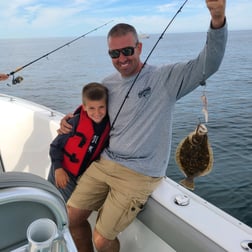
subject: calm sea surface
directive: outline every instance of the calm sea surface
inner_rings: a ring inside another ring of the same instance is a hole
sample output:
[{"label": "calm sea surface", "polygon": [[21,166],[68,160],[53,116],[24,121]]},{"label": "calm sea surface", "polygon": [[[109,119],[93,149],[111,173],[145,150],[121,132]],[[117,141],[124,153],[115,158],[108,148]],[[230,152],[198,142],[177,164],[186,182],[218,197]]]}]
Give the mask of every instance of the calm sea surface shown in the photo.
[{"label": "calm sea surface", "polygon": [[[209,79],[205,89],[200,87],[189,95],[181,99],[177,104],[174,119],[172,153],[167,171],[167,175],[178,183],[183,177],[174,160],[175,151],[178,144],[184,137],[194,130],[199,120],[203,121],[201,97],[203,91],[205,91],[208,99],[209,121],[207,125],[209,132],[209,138],[214,154],[214,166],[212,172],[206,176],[197,178],[195,193],[199,195],[252,227],[252,31],[238,31],[229,33],[229,38],[224,60],[218,72]],[[47,106],[65,113],[71,112],[80,102],[80,96],[82,85],[92,81],[99,81],[108,74],[114,71],[107,53],[106,37],[93,37],[89,36],[81,39],[70,45],[32,64],[16,74],[23,76],[24,80],[20,85],[10,86],[3,82],[0,86],[0,92],[28,99]],[[0,39],[0,72],[9,73],[18,67],[23,66],[45,54],[72,40],[74,38],[44,38],[42,39],[16,39],[6,40]],[[205,43],[205,33],[173,34],[167,33],[161,40],[148,61],[149,64],[162,64],[188,60],[196,56]],[[144,44],[142,58],[144,60],[160,35],[152,35],[149,39],[142,40]]]}]

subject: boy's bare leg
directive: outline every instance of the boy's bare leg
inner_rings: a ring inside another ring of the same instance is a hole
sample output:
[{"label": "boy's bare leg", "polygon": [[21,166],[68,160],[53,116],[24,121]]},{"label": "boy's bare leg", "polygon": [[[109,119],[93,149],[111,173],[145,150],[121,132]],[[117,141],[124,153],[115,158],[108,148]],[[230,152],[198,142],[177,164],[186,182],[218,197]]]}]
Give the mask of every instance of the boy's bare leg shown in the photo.
[{"label": "boy's bare leg", "polygon": [[74,241],[78,252],[94,252],[92,240],[92,232],[91,227],[88,221],[87,220],[90,215],[92,211],[75,208],[68,206],[67,206],[69,221],[69,228]]}]

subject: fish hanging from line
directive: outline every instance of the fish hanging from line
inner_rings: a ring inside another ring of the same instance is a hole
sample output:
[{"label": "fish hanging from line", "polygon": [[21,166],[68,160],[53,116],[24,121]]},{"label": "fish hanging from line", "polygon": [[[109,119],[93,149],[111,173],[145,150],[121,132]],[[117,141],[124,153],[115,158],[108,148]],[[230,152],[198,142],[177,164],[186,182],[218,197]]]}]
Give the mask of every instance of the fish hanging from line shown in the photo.
[{"label": "fish hanging from line", "polygon": [[211,172],[213,164],[213,152],[208,140],[208,132],[207,127],[203,124],[199,124],[193,132],[192,132],[180,142],[176,150],[176,162],[182,172],[186,177],[186,178],[180,181],[180,184],[193,191],[195,187],[194,182],[194,178],[199,176],[203,176]]}]

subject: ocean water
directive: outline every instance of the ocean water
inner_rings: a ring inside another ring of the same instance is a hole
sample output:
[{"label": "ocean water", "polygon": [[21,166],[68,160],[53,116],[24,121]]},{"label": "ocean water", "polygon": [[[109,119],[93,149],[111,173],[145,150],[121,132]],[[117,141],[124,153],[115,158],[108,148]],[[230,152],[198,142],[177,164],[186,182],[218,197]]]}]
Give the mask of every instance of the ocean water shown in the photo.
[{"label": "ocean water", "polygon": [[[214,166],[210,174],[195,179],[196,184],[195,193],[252,227],[252,184],[251,180],[252,174],[252,31],[231,31],[229,35],[226,53],[222,64],[218,72],[210,77],[205,88],[200,87],[179,101],[176,106],[174,117],[172,151],[167,172],[169,177],[178,182],[184,177],[176,165],[174,156],[178,143],[194,129],[200,120],[204,121],[202,110],[201,96],[204,91],[208,99],[209,120],[207,124],[209,140],[214,154]],[[0,84],[0,92],[31,100],[65,113],[71,112],[81,101],[80,95],[83,84],[93,81],[99,81],[104,77],[114,71],[110,60],[107,54],[106,37],[87,36],[61,49],[46,57],[25,67],[14,76],[21,75],[24,79],[22,83],[17,85],[8,85],[8,81]],[[7,73],[24,66],[73,39],[74,38],[42,38],[40,39],[14,39],[8,40],[0,39],[0,72]],[[206,33],[171,34],[168,32],[159,42],[147,63],[158,65],[188,60],[196,56],[205,43]],[[149,39],[143,39],[143,45],[142,59],[144,61],[160,35],[151,35]]]}]

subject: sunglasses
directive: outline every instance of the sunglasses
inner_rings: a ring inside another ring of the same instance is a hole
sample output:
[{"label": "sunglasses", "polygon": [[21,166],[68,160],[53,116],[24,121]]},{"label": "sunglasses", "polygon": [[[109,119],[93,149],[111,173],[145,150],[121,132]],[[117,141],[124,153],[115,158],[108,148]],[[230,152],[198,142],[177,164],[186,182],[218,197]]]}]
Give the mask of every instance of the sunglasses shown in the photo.
[{"label": "sunglasses", "polygon": [[108,52],[111,58],[114,59],[118,58],[120,57],[120,53],[121,53],[125,56],[132,56],[134,54],[135,50],[134,50],[137,46],[137,45],[134,47],[126,47],[121,49],[109,50]]}]

